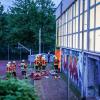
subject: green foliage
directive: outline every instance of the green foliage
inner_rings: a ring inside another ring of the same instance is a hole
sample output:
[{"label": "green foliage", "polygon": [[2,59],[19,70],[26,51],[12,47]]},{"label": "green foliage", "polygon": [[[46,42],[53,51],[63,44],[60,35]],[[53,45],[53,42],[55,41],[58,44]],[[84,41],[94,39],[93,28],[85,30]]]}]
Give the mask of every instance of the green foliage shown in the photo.
[{"label": "green foliage", "polygon": [[[54,5],[51,0],[35,0],[37,1],[31,0],[15,0],[14,5],[15,6],[11,8],[9,22],[10,20],[9,24],[11,29],[10,30],[11,38],[10,36],[11,44],[17,44],[15,43],[20,42],[28,47],[34,48],[32,49],[36,51],[38,51],[38,43],[39,31],[40,27],[42,31],[42,46],[44,46],[44,50],[46,45],[46,48],[50,49],[52,47],[53,49],[54,47],[55,37],[54,33],[55,35],[55,16],[53,15],[54,11]],[[50,46],[51,44],[51,47]]]},{"label": "green foliage", "polygon": [[13,7],[10,7],[9,11],[5,13],[2,5],[0,3],[0,44],[2,47],[1,49],[0,47],[0,52],[7,52],[8,43],[12,51],[16,50],[14,51],[20,52],[17,50],[13,48],[16,47],[17,43],[19,42],[28,47],[32,49],[34,53],[37,53],[39,48],[38,49],[39,39],[39,30],[41,27],[42,37],[42,52],[46,52],[54,50],[55,46],[55,22],[54,9],[54,5],[52,1],[53,0],[14,0],[14,2]]},{"label": "green foliage", "polygon": [[25,81],[19,80],[12,79],[8,80],[1,80],[0,83],[0,100],[37,100],[38,99],[33,87],[31,84]]}]

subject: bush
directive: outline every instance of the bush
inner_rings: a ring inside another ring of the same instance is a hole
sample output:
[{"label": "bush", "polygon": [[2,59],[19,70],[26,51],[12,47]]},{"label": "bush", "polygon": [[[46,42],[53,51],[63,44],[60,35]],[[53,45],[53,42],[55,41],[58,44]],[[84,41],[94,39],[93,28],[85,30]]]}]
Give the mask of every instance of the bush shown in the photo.
[{"label": "bush", "polygon": [[24,80],[10,79],[8,80],[0,80],[0,100],[37,100],[37,96],[34,90],[34,88],[30,83],[25,81],[26,80],[22,81]]}]

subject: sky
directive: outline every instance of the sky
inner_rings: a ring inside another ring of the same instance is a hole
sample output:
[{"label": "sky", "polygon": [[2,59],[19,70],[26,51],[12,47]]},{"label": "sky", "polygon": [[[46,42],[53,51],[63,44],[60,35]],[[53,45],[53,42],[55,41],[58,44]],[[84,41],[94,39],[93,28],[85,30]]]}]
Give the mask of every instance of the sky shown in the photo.
[{"label": "sky", "polygon": [[[14,0],[0,0],[0,1],[4,6],[4,7],[6,11],[8,7],[12,5],[12,1]],[[61,1],[62,0],[51,0],[55,3],[56,7],[57,7]]]}]

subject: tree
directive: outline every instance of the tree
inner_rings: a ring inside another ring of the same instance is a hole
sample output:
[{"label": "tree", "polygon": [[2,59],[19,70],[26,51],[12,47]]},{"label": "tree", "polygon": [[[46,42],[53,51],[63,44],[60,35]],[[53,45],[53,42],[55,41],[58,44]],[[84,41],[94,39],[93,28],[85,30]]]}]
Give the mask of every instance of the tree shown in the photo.
[{"label": "tree", "polygon": [[54,3],[50,0],[36,0],[36,4],[38,8],[38,12],[39,16],[38,14],[39,17],[38,24],[42,31],[42,45],[43,45],[47,48],[43,48],[47,51],[48,50],[53,50],[55,46],[55,21],[56,23],[54,13],[55,8],[54,7]]},{"label": "tree", "polygon": [[0,48],[0,53],[1,51],[6,52],[5,54],[7,54],[7,49],[9,43],[11,50],[9,51],[14,51],[15,49],[16,53],[18,50],[15,48],[18,42],[19,42],[26,46],[30,48],[32,48],[34,53],[38,53],[39,35],[39,30],[41,27],[42,33],[42,52],[47,52],[54,49],[55,45],[55,22],[54,9],[54,5],[52,1],[50,0],[14,0],[14,3],[12,8],[11,6],[9,11],[5,13],[4,10],[4,9],[0,2],[0,46],[2,46],[2,48]]},{"label": "tree", "polygon": [[4,9],[3,4],[2,6],[0,2],[0,46],[3,48],[0,48],[0,50],[3,50],[4,45],[5,47],[6,42],[6,38],[7,26],[6,13],[4,13]]}]

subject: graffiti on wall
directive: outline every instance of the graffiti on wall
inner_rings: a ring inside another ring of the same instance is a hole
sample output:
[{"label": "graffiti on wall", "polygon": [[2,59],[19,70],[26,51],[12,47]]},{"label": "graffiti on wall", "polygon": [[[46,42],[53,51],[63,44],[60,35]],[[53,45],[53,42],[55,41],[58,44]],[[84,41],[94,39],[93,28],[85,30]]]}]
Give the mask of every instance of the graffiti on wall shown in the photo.
[{"label": "graffiti on wall", "polygon": [[63,53],[62,58],[62,68],[64,72],[69,71],[70,77],[72,80],[80,84],[79,88],[80,86],[81,88],[82,78],[82,54],[78,52],[77,53],[73,51],[70,52],[72,53],[66,54],[65,50],[63,50],[62,53]]}]

